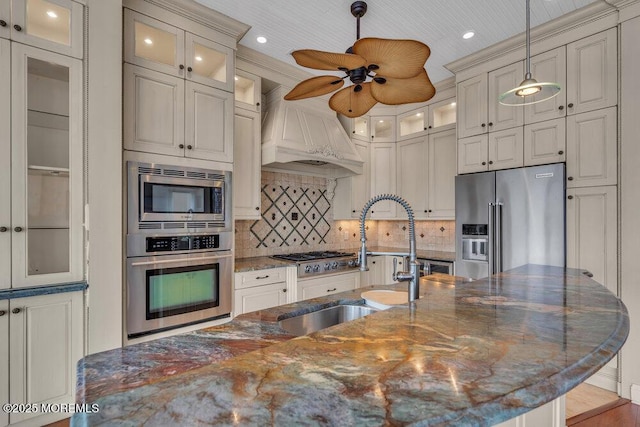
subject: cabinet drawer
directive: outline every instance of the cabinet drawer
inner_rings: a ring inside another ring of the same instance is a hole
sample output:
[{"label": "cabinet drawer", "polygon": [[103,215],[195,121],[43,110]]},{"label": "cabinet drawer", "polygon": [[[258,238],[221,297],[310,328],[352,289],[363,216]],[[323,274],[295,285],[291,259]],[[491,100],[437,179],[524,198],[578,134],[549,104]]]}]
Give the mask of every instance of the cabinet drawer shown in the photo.
[{"label": "cabinet drawer", "polygon": [[298,299],[303,300],[325,296],[354,289],[359,287],[360,279],[360,272],[352,272],[354,273],[341,274],[310,279],[298,280]]},{"label": "cabinet drawer", "polygon": [[286,268],[275,268],[271,269],[267,269],[244,272],[239,273],[235,273],[235,289],[240,289],[264,285],[286,281]]}]

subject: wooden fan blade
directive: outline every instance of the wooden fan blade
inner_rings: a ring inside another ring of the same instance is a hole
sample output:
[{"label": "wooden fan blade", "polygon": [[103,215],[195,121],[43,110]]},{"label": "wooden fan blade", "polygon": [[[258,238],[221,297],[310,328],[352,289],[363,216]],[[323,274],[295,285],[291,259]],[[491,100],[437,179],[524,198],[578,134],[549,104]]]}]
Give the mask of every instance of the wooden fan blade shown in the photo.
[{"label": "wooden fan blade", "polygon": [[297,64],[309,68],[324,70],[334,70],[348,69],[346,70],[356,69],[366,65],[366,60],[360,56],[352,54],[347,54],[327,52],[308,49],[291,52]]},{"label": "wooden fan blade", "polygon": [[361,116],[367,113],[377,102],[371,95],[371,83],[364,83],[360,85],[362,89],[356,92],[355,90],[356,86],[350,86],[341,90],[333,95],[328,102],[331,109],[349,118],[353,118]]},{"label": "wooden fan blade", "polygon": [[408,103],[423,102],[429,100],[434,96],[436,91],[429,78],[424,67],[421,73],[414,77],[406,79],[386,78],[386,82],[382,84],[375,82],[371,82],[371,94],[378,102],[389,105],[396,105]]},{"label": "wooden fan blade", "polygon": [[364,38],[357,41],[353,47],[353,52],[358,55],[366,59],[367,66],[376,65],[378,69],[370,69],[376,73],[384,77],[405,79],[418,75],[426,62],[430,54],[430,48],[424,43],[414,40],[397,40],[374,38]]},{"label": "wooden fan blade", "polygon": [[328,76],[321,76],[315,77],[302,81],[291,90],[288,94],[284,96],[284,100],[296,100],[328,94],[338,89],[344,85],[344,82],[341,78],[327,75]]}]

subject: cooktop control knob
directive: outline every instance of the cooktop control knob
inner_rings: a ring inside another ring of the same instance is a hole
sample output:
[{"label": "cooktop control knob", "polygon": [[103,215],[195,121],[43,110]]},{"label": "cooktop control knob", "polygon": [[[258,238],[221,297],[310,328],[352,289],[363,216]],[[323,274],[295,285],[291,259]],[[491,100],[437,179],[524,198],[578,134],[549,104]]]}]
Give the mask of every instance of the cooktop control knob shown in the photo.
[{"label": "cooktop control knob", "polygon": [[309,265],[308,264],[305,268],[305,273],[310,273],[312,269],[313,268]]},{"label": "cooktop control knob", "polygon": [[313,267],[313,271],[316,272],[318,272],[320,270],[320,266],[321,265],[317,264]]},{"label": "cooktop control knob", "polygon": [[331,269],[331,265],[330,263],[326,263],[324,266],[324,270],[327,271]]},{"label": "cooktop control knob", "polygon": [[355,265],[355,260],[349,260],[348,262],[348,266],[350,267],[354,267]]},{"label": "cooktop control knob", "polygon": [[334,270],[338,268],[338,263],[335,261],[331,263],[331,269],[335,269]]}]

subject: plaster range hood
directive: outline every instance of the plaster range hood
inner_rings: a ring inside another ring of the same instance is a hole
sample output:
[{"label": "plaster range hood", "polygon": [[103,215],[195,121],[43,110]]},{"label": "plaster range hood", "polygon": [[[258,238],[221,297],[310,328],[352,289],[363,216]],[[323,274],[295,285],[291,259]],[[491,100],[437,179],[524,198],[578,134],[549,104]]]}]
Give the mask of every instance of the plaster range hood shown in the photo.
[{"label": "plaster range hood", "polygon": [[262,136],[262,168],[268,170],[332,178],[338,178],[361,174],[363,170],[363,161],[358,154],[353,143],[340,123],[335,113],[327,108],[326,102],[320,99],[309,99],[294,101],[286,101],[282,98],[290,89],[280,86],[267,94],[266,108],[263,113]]}]

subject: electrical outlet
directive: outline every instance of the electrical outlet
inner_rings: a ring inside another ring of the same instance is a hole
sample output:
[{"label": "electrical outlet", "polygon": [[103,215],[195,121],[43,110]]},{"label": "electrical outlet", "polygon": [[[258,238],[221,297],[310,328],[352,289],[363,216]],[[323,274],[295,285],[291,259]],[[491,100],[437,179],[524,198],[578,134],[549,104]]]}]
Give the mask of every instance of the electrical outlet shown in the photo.
[{"label": "electrical outlet", "polygon": [[296,212],[292,212],[291,215],[291,220],[293,221],[297,221],[298,219],[298,213]]}]

